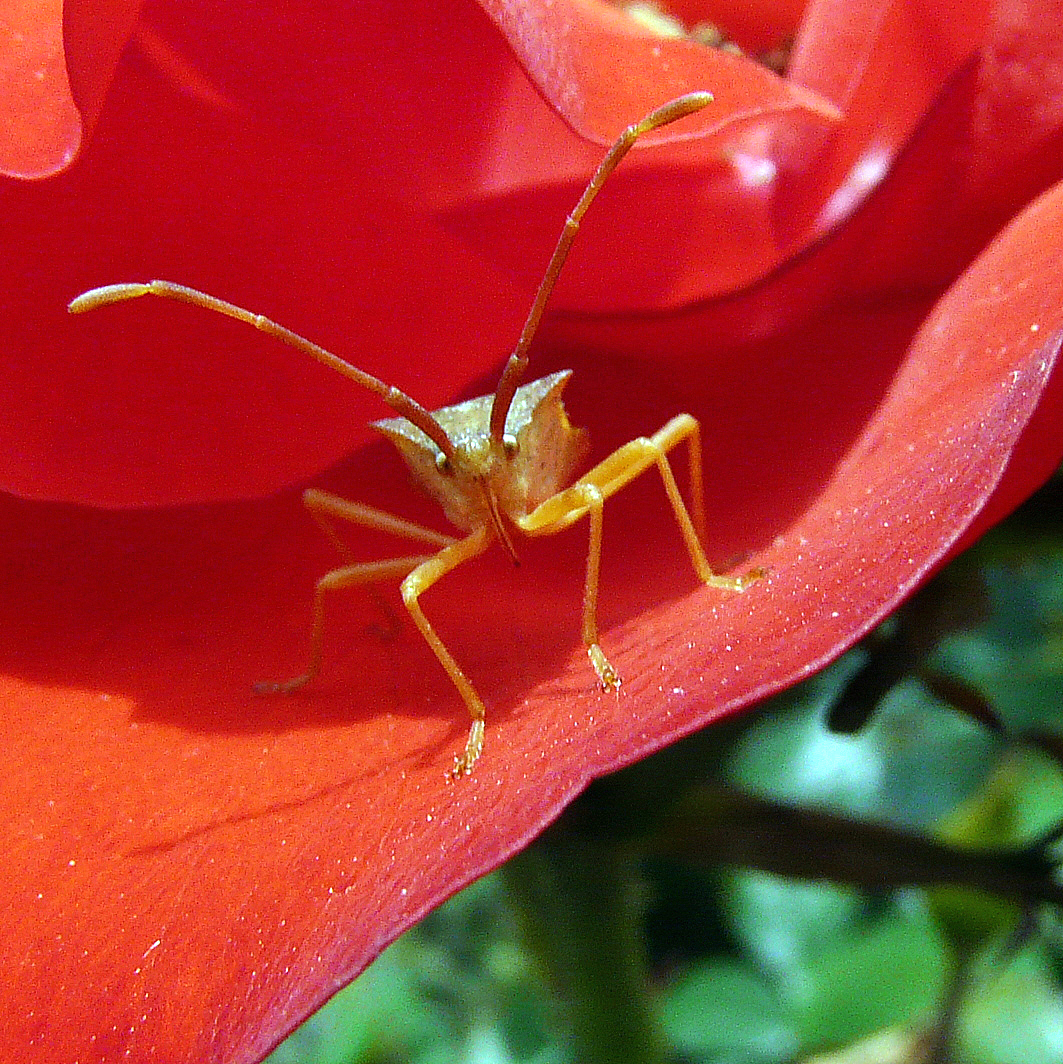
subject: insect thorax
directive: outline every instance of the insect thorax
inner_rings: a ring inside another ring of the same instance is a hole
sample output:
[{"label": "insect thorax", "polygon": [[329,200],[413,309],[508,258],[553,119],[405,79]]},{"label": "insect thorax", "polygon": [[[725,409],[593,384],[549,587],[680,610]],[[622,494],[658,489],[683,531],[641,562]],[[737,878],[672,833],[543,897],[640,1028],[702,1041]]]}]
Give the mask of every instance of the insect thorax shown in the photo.
[{"label": "insect thorax", "polygon": [[572,373],[567,369],[517,388],[507,417],[505,434],[517,442],[514,453],[493,454],[489,426],[493,396],[483,396],[437,410],[433,414],[454,444],[457,455],[454,465],[467,469],[441,469],[440,449],[419,429],[402,417],[375,422],[372,426],[389,438],[399,450],[418,485],[441,505],[449,521],[468,532],[488,522],[483,491],[485,481],[493,492],[503,513],[512,519],[525,515],[550,496],[570,484],[587,451],[586,431],[572,427],[563,405],[562,393]]}]

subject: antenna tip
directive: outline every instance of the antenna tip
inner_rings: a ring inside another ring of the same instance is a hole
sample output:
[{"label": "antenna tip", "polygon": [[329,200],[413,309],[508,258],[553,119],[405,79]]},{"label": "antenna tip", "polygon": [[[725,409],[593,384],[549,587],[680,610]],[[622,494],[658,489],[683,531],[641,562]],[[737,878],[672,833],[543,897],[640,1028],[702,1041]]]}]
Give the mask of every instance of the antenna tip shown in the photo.
[{"label": "antenna tip", "polygon": [[142,283],[121,283],[94,288],[79,295],[68,304],[68,311],[75,314],[84,313],[114,303],[142,296],[150,292],[150,285]]},{"label": "antenna tip", "polygon": [[714,101],[713,93],[706,91],[699,91],[686,94],[668,102],[647,115],[637,127],[639,133],[647,132],[692,114],[702,109]]},{"label": "antenna tip", "polygon": [[681,102],[685,102],[683,113],[692,113],[703,108],[714,101],[714,95],[708,91],[697,91],[678,98],[677,103]]}]

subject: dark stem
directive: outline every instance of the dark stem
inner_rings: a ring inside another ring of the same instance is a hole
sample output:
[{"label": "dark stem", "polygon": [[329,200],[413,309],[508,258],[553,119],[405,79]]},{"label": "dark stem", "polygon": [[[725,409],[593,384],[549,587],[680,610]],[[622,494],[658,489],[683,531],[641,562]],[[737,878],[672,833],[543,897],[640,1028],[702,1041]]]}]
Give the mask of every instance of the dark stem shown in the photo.
[{"label": "dark stem", "polygon": [[566,1010],[572,1038],[572,1059],[585,1064],[663,1064],[666,1055],[649,990],[646,956],[641,935],[641,913],[633,886],[639,881],[633,860],[622,845],[608,839],[596,841],[581,832],[572,832],[562,822],[504,866],[501,872],[529,949],[535,955]]}]

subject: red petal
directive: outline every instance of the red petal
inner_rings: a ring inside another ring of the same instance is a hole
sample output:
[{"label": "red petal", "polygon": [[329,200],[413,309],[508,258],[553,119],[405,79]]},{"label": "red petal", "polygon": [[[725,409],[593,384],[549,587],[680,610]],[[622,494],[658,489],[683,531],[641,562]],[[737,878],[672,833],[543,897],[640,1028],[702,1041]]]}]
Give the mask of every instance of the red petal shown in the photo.
[{"label": "red petal", "polygon": [[[663,146],[637,151],[612,181],[585,230],[554,304],[598,313],[667,308],[739,288],[764,275],[792,251],[796,234],[779,230],[769,194],[775,172],[807,162],[808,150],[838,123],[839,112],[825,99],[773,74],[757,62],[685,40],[656,37],[611,5],[567,2],[534,4],[484,0],[483,6],[500,27],[536,86],[577,132],[600,145],[610,142],[626,125],[666,99],[697,89],[711,89],[716,101],[697,116],[652,138]],[[499,178],[476,196],[468,195],[443,216],[448,228],[504,266],[507,273],[533,288],[537,272],[556,239],[557,221],[570,209],[599,153],[578,142],[558,145],[557,155],[546,155],[537,128],[534,141],[520,129],[511,133],[513,148],[499,154]],[[521,226],[522,241],[505,240],[517,219]]]},{"label": "red petal", "polygon": [[708,89],[717,97],[722,115],[758,115],[802,109],[811,125],[821,124],[835,116],[833,110],[814,95],[784,81],[757,63],[680,38],[662,38],[646,30],[620,10],[608,4],[589,4],[564,0],[558,3],[523,3],[512,0],[481,0],[482,5],[506,36],[533,81],[573,127],[587,137],[607,144],[625,124],[666,100],[695,89]]},{"label": "red petal", "polygon": [[667,5],[667,10],[682,20],[689,29],[700,23],[712,23],[747,52],[757,53],[778,47],[794,37],[802,14],[806,6],[805,0],[712,0],[677,0]]},{"label": "red petal", "polygon": [[[277,703],[250,697],[249,684],[301,666],[308,587],[331,556],[292,495],[269,502],[118,515],[9,500],[3,518],[7,541],[3,614],[15,620],[5,644],[3,811],[7,970],[18,973],[5,995],[2,1045],[22,1061],[141,1059],[252,1061],[428,908],[517,849],[594,776],[609,771],[806,674],[864,633],[968,532],[1029,491],[1063,452],[1060,373],[1052,373],[1062,334],[1063,190],[1056,189],[1017,221],[928,316],[919,303],[857,308],[739,359],[734,351],[716,353],[717,374],[673,380],[634,365],[584,358],[571,388],[576,419],[593,425],[599,451],[687,406],[704,420],[714,556],[752,547],[771,575],[742,595],[694,589],[659,486],[648,476],[609,504],[602,610],[604,645],[626,680],[619,696],[598,693],[577,637],[584,530],[524,545],[519,573],[498,552],[426,594],[424,606],[489,702],[488,747],[472,778],[449,784],[444,775],[465,731],[462,705],[424,644],[408,628],[390,642],[366,629],[378,615],[356,596],[332,610],[327,674],[315,689]],[[428,511],[416,501],[399,502],[402,478],[384,470],[380,445],[360,452],[338,478],[351,493],[420,518]],[[381,556],[384,545],[353,533],[360,556]]]},{"label": "red petal", "polygon": [[51,177],[66,169],[76,157],[87,131],[93,128],[122,50],[135,22],[142,0],[10,0],[5,11],[5,31],[0,47],[0,106],[4,117],[0,124],[0,175],[23,179]]},{"label": "red petal", "polygon": [[38,178],[50,175],[66,167],[77,152],[81,137],[81,122],[71,96],[63,52],[62,24],[63,0],[7,0],[0,35],[0,174],[26,178]]},{"label": "red petal", "polygon": [[857,4],[820,0],[807,9],[786,76],[836,104],[846,116],[839,128],[821,135],[818,144],[807,144],[806,166],[786,175],[777,204],[780,228],[794,240],[808,241],[844,219],[887,174],[894,159],[939,93],[966,61],[976,54],[985,39],[990,5],[988,0],[915,6],[900,0],[868,0]]},{"label": "red petal", "polygon": [[137,22],[143,0],[66,0],[63,6],[63,41],[69,73],[71,91],[85,129],[91,133],[100,113],[120,59]]},{"label": "red petal", "polygon": [[[293,355],[200,315],[138,305],[71,320],[63,307],[79,290],[105,282],[161,276],[200,286],[277,317],[435,405],[503,359],[513,342],[552,242],[572,201],[566,192],[552,217],[540,208],[555,190],[520,209],[495,236],[533,275],[520,294],[472,249],[422,215],[483,183],[528,178],[491,136],[511,126],[526,134],[524,116],[555,132],[535,164],[586,175],[601,149],[567,150],[580,142],[540,100],[478,8],[460,8],[416,65],[393,42],[393,8],[335,9],[332,18],[291,20],[253,6],[224,8],[208,33],[184,8],[157,7],[122,62],[90,149],[74,170],[51,182],[9,188],[2,225],[14,254],[3,259],[4,405],[20,413],[0,429],[0,485],[27,496],[126,506],[255,495],[308,477],[364,439],[364,423],[380,406]],[[635,166],[632,185],[614,203],[638,202],[652,262],[674,255],[673,233],[685,241],[687,172],[649,187]],[[805,112],[782,82],[738,61],[732,104],[757,110],[762,88],[766,114]],[[607,213],[593,227],[610,241],[639,238],[639,226],[613,226]],[[644,211],[652,195],[669,204],[672,229]],[[574,263],[570,276],[606,285],[612,276]],[[730,129],[735,116],[721,106],[708,123]],[[673,287],[678,293],[698,272],[683,264]],[[470,48],[484,63],[465,79]],[[642,274],[632,269],[624,291],[637,292]],[[539,259],[539,219],[549,231]],[[738,255],[745,272],[757,249]],[[397,86],[393,94],[379,94],[380,83]],[[714,141],[696,141],[695,156]],[[689,150],[677,142],[669,159]]]},{"label": "red petal", "polygon": [[261,494],[310,476],[366,438],[366,420],[387,411],[377,402],[318,366],[255,335],[189,309],[140,304],[78,318],[66,314],[65,304],[83,288],[114,281],[164,276],[204,287],[283,320],[435,406],[500,358],[526,313],[526,301],[481,261],[377,188],[352,181],[346,160],[284,139],[264,139],[258,127],[171,91],[162,76],[131,62],[122,68],[90,149],[75,170],[54,181],[10,188],[3,221],[7,246],[19,252],[3,257],[4,405],[18,415],[2,420],[3,488],[28,496],[72,499],[106,505],[146,504]]},{"label": "red petal", "polygon": [[993,19],[984,47],[978,75],[979,104],[972,123],[967,156],[966,176],[974,193],[999,201],[1002,197],[1026,186],[1028,195],[1041,186],[1026,183],[1042,176],[1044,165],[1055,163],[1054,171],[1058,176],[1058,144],[1063,118],[1063,27],[1057,5],[1051,0],[1035,0],[1019,7],[1004,3],[994,4]]},{"label": "red petal", "polygon": [[[185,312],[123,308],[97,320],[68,321],[60,308],[77,289],[111,279],[169,273],[267,310],[390,377],[398,351],[425,371],[395,378],[431,405],[502,358],[515,332],[559,225],[599,150],[575,138],[531,90],[487,21],[473,7],[457,6],[412,66],[395,42],[391,8],[366,5],[356,22],[345,8],[289,19],[227,7],[210,34],[185,9],[157,7],[127,61],[100,139],[83,166],[60,182],[11,195],[4,230],[20,252],[6,263],[4,403],[21,414],[0,435],[3,485],[26,495],[131,504],[256,494],[310,475],[359,440],[372,405],[280,351]],[[788,211],[705,159],[742,132],[742,107],[760,115],[777,135],[795,116],[813,133],[827,119],[821,105],[747,62],[687,48],[683,88],[712,82],[721,102],[627,163],[586,224],[555,304],[592,308],[668,307],[698,294],[740,287],[791,253],[782,230],[801,240],[798,204]],[[1024,102],[1020,73],[1058,51],[1058,28],[1042,13],[1025,36],[998,15],[989,32],[997,76],[979,73],[979,92],[992,90],[997,123],[970,124],[981,97],[939,96],[892,198],[858,222],[870,284],[895,283],[914,262],[919,280],[940,283],[1027,193],[1058,172],[1058,164],[1010,166],[1022,186],[987,207],[973,184],[973,207],[959,205],[970,150],[978,151],[970,174],[990,190],[1008,183],[985,179],[997,126]],[[702,317],[593,323],[588,341],[601,348],[618,329],[624,347],[687,354],[709,327],[734,338],[767,333],[861,277],[836,240],[826,263],[809,255],[779,280]],[[609,135],[632,115],[603,109],[658,98],[658,84],[621,93],[602,64],[610,40],[638,67],[656,46],[609,14],[582,15],[574,14],[584,46],[569,56]],[[912,33],[883,34],[901,8],[849,8],[847,33],[887,72],[903,58]],[[934,77],[948,69],[974,33],[976,8],[943,6]],[[825,69],[845,36],[810,14],[802,45],[808,70]],[[107,25],[113,42],[126,7],[109,20],[76,5],[68,10],[68,54],[90,56],[96,40],[75,25]],[[84,83],[102,84],[110,67],[101,59],[92,73],[86,58],[70,65]],[[1051,107],[1041,107],[1037,136],[1021,139],[1027,153],[1054,129]],[[386,174],[412,209],[379,199]],[[481,253],[520,281],[522,296],[480,260]],[[956,238],[931,233],[941,218],[956,219]],[[438,234],[418,210],[435,211],[451,235]],[[544,54],[549,36],[526,38],[529,55]],[[529,10],[498,8],[519,30]],[[811,202],[822,198],[829,174],[816,172]],[[905,263],[892,267],[884,246],[889,238]],[[482,60],[470,77],[467,67],[470,50]],[[437,11],[425,0],[419,18]]]}]

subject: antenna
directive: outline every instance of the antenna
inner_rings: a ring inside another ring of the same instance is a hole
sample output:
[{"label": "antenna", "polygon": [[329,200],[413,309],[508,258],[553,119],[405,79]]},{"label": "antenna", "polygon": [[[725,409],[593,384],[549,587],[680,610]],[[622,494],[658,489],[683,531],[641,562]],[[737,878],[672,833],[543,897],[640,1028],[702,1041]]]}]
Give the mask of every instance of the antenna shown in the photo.
[{"label": "antenna", "polygon": [[95,288],[76,297],[67,307],[71,313],[83,313],[109,304],[150,295],[191,304],[229,317],[248,324],[312,357],[374,393],[401,416],[407,419],[433,441],[448,461],[453,461],[455,453],[454,445],[440,424],[427,409],[400,390],[361,370],[318,345],[269,319],[195,289],[166,281],[154,280],[146,283],[122,283]]},{"label": "antenna", "polygon": [[502,444],[508,411],[528,363],[528,349],[538,329],[543,313],[579,228],[582,218],[607,179],[642,134],[694,113],[708,105],[714,98],[710,92],[693,92],[677,98],[652,112],[639,122],[628,126],[620,135],[599,165],[572,212],[568,216],[515,348],[504,369],[495,393],[490,418],[490,433],[496,443]]}]

